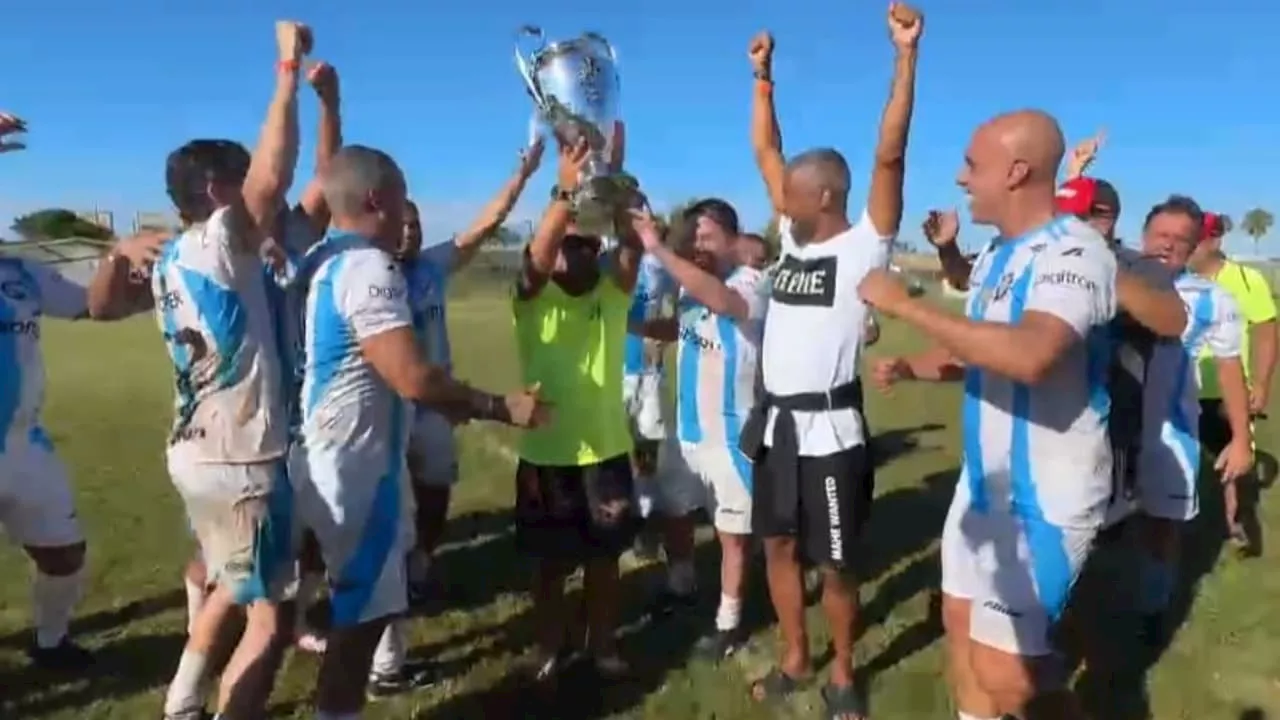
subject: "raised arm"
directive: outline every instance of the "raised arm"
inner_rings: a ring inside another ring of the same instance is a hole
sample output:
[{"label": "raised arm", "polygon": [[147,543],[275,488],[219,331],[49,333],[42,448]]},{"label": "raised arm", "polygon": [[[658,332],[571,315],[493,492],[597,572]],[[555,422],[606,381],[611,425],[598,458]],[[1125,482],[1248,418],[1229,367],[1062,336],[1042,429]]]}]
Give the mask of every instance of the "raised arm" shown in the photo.
[{"label": "raised arm", "polygon": [[[614,225],[618,241],[611,251],[609,266],[615,283],[624,293],[632,294],[637,284],[643,252],[642,242],[632,227],[630,210],[636,208],[648,208],[648,199],[636,187],[631,194],[630,201],[615,208]],[[616,174],[622,175],[626,156],[625,126],[619,121],[614,126],[613,141],[610,147],[610,170]]]},{"label": "raised arm", "polygon": [[931,210],[923,223],[922,231],[926,239],[935,247],[942,267],[944,278],[951,287],[961,291],[967,291],[973,264],[963,255],[958,246],[959,219],[955,210]]},{"label": "raised arm", "polygon": [[540,138],[532,146],[521,152],[516,170],[504,183],[497,193],[484,207],[469,227],[454,238],[455,248],[452,270],[457,271],[473,260],[484,241],[492,237],[505,221],[519,199],[528,181],[539,167],[545,142]]},{"label": "raised arm", "polygon": [[645,250],[658,260],[677,285],[684,289],[687,295],[714,313],[731,317],[740,322],[745,322],[752,317],[752,307],[745,294],[729,286],[718,277],[678,254],[662,242],[662,237],[651,214],[646,210],[637,210],[632,213],[633,226]]},{"label": "raised arm", "polygon": [[340,86],[338,76],[333,67],[326,63],[318,63],[309,70],[307,77],[319,100],[319,119],[314,176],[305,189],[296,210],[306,217],[316,240],[326,232],[330,218],[329,209],[324,199],[321,179],[330,161],[342,145]]},{"label": "raised arm", "polygon": [[1067,169],[1064,181],[1069,181],[1083,176],[1086,171],[1096,158],[1097,154],[1100,149],[1105,138],[1105,131],[1099,131],[1094,136],[1082,141],[1074,147],[1068,160]]},{"label": "raised arm", "polygon": [[556,193],[546,210],[526,250],[517,282],[517,297],[523,300],[537,295],[545,285],[554,269],[557,255],[572,217],[571,198],[589,154],[589,147],[584,140],[571,147],[560,147]]},{"label": "raised arm", "polygon": [[87,289],[87,311],[94,320],[116,320],[153,309],[154,297],[147,277],[170,235],[153,232],[144,233],[120,240],[99,262],[93,277]]},{"label": "raised arm", "polygon": [[867,207],[869,217],[878,234],[884,237],[896,236],[900,226],[903,207],[903,187],[905,175],[905,159],[910,121],[913,112],[918,40],[923,29],[924,19],[919,12],[905,3],[890,3],[888,14],[888,23],[896,54],[893,78],[889,99],[884,110],[874,157]]},{"label": "raised arm", "polygon": [[311,32],[305,25],[288,21],[276,22],[276,32],[279,60],[277,67],[277,83],[257,145],[253,151],[241,192],[248,220],[259,230],[255,233],[241,227],[235,235],[253,246],[245,249],[256,251],[265,231],[274,227],[276,217],[285,203],[285,196],[292,183],[298,154],[299,135],[297,113],[297,94],[300,64],[311,48]]},{"label": "raised arm", "polygon": [[782,142],[773,99],[772,58],[774,43],[772,36],[766,31],[758,34],[753,38],[749,47],[749,55],[754,77],[753,86],[750,134],[754,155],[774,211],[778,215],[785,214],[784,197],[785,161],[782,151]]}]

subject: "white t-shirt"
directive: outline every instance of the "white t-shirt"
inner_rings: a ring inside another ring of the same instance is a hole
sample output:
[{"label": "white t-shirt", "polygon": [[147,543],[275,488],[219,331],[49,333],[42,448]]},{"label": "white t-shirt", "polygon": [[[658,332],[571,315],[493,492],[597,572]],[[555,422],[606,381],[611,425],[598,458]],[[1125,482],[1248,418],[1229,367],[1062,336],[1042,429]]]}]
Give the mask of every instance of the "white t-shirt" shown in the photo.
[{"label": "white t-shirt", "polygon": [[362,356],[361,340],[402,327],[413,326],[406,280],[396,260],[361,236],[335,232],[310,251],[306,262],[307,284],[302,396],[302,435],[307,449],[323,452],[388,453],[388,463],[398,459],[390,456],[404,451],[409,433],[409,407]]},{"label": "white t-shirt", "polygon": [[26,433],[38,426],[45,387],[45,372],[40,345],[41,317],[76,318],[84,316],[87,310],[86,290],[45,265],[23,259],[0,257],[0,455],[3,451],[11,433]]},{"label": "white t-shirt", "polygon": [[744,299],[748,306],[748,318],[743,321],[715,313],[682,291],[677,307],[679,338],[677,346],[677,395],[676,400],[677,436],[681,442],[726,447],[737,453],[743,426],[756,402],[756,380],[765,301],[759,290],[763,277],[760,272],[747,266],[739,266],[725,281],[726,286]]},{"label": "white t-shirt", "polygon": [[973,365],[966,367],[962,433],[964,457],[960,482],[967,484],[974,510],[1010,512],[1020,517],[1042,518],[1059,527],[1099,527],[1112,493],[1112,456],[1107,430],[1110,401],[1107,382],[1112,346],[1109,324],[1115,315],[1116,257],[1098,233],[1074,217],[1061,217],[1018,238],[993,241],[981,252],[972,268],[966,312],[971,321],[1017,324],[1028,311],[1050,314],[1068,324],[1079,339],[1036,386],[1029,386]]},{"label": "white t-shirt", "polygon": [[286,450],[288,422],[279,336],[267,289],[268,278],[258,255],[237,248],[228,208],[216,211],[206,222],[193,225],[165,246],[151,276],[156,314],[175,372],[176,416],[168,453],[201,463],[237,463],[266,461],[282,457]]},{"label": "white t-shirt", "polygon": [[[858,295],[858,285],[870,270],[887,266],[890,238],[880,236],[865,211],[859,221],[846,231],[824,242],[798,245],[791,236],[791,220],[785,216],[780,219],[781,257],[773,270],[762,347],[763,386],[769,394],[781,396],[827,391],[854,381],[858,375],[868,308]],[[834,411],[794,412],[800,456],[826,456],[865,443],[863,418],[859,412],[848,408]],[[765,445],[772,445],[773,429],[778,410],[771,410],[765,434]]]}]

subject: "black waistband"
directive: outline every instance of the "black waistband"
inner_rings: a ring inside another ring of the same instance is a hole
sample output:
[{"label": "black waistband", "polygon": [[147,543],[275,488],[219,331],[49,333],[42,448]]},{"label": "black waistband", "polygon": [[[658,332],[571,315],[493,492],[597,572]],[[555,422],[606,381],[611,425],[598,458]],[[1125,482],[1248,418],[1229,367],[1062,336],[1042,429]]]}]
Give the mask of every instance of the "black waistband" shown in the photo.
[{"label": "black waistband", "polygon": [[826,392],[812,392],[787,395],[777,395],[765,393],[760,403],[768,407],[774,407],[785,411],[816,412],[830,410],[854,409],[861,410],[863,405],[863,393],[860,378],[853,381],[836,387]]}]

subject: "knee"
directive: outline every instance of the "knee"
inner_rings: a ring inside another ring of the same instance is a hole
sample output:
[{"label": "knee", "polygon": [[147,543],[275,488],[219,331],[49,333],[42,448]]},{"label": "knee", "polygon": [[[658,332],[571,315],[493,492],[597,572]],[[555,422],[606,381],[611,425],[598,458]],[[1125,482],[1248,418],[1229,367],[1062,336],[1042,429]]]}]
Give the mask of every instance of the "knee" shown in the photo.
[{"label": "knee", "polygon": [[858,588],[856,575],[851,568],[831,565],[823,565],[821,569],[824,591],[847,595],[856,593]]},{"label": "knee", "polygon": [[53,577],[63,577],[76,574],[82,570],[84,566],[86,553],[86,545],[83,541],[75,544],[57,547],[27,548],[28,553],[39,572],[45,575]]},{"label": "knee", "polygon": [[1037,693],[1034,669],[1035,659],[1010,654],[976,643],[972,643],[970,653],[971,668],[975,682],[989,696],[994,700],[1002,712],[1020,714]]},{"label": "knee", "polygon": [[771,565],[792,565],[796,563],[796,541],[794,537],[765,537],[763,541],[766,562]]}]

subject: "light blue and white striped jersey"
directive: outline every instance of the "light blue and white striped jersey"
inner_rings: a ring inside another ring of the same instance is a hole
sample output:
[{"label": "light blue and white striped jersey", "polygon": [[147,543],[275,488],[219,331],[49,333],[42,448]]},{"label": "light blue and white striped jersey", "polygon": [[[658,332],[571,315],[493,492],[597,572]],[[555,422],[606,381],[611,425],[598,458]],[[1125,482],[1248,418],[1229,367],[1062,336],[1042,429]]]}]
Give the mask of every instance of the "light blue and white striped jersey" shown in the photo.
[{"label": "light blue and white striped jersey", "polygon": [[208,221],[191,226],[165,245],[152,273],[155,312],[175,371],[176,417],[170,439],[170,453],[180,453],[194,462],[223,463],[262,462],[282,457],[286,451],[288,415],[284,402],[284,377],[279,352],[275,321],[268,298],[267,281],[257,252],[242,250],[230,224],[230,209],[216,211]]},{"label": "light blue and white striped jersey", "polygon": [[413,324],[427,362],[451,369],[452,362],[446,317],[446,301],[448,284],[457,254],[457,245],[452,240],[422,248],[417,258],[404,266],[404,271],[408,285],[409,301],[413,319]]},{"label": "light blue and white striped jersey", "polygon": [[738,266],[726,280],[727,287],[743,297],[748,306],[748,320],[740,322],[729,316],[717,314],[682,291],[677,306],[678,329],[676,418],[678,438],[681,442],[725,447],[737,451],[742,427],[757,400],[759,356],[766,298],[759,289],[765,278],[761,272],[747,266]]},{"label": "light blue and white striped jersey", "polygon": [[1061,217],[1020,237],[992,241],[973,263],[966,314],[973,321],[1018,324],[1026,312],[1046,313],[1068,324],[1079,339],[1034,387],[972,365],[966,369],[962,412],[964,459],[960,482],[968,484],[974,510],[1007,512],[1064,527],[1096,528],[1101,524],[1112,490],[1112,460],[1106,428],[1110,407],[1107,385],[1112,343],[1107,325],[1116,314],[1115,293],[1116,259],[1102,236],[1074,217]]},{"label": "light blue and white striped jersey", "polygon": [[332,233],[307,254],[302,275],[307,287],[303,333],[302,437],[309,452],[386,452],[389,458],[403,459],[408,436],[408,403],[404,402],[364,358],[359,343],[369,337],[412,324],[406,281],[396,260],[362,236],[346,233]]},{"label": "light blue and white striped jersey", "polygon": [[[641,258],[631,307],[628,313],[628,324],[638,324],[661,317],[664,303],[677,294],[677,288],[674,281],[658,259],[646,252]],[[627,336],[624,357],[624,375],[636,375],[662,372],[662,358],[658,356],[652,364],[648,361],[644,347],[645,339],[629,332]]]},{"label": "light blue and white striped jersey", "polygon": [[1200,381],[1198,358],[1206,349],[1214,359],[1237,358],[1241,356],[1245,324],[1235,301],[1227,291],[1212,281],[1184,271],[1175,281],[1175,287],[1187,308],[1188,324],[1179,342],[1162,342],[1156,345],[1147,372],[1143,401],[1144,455],[1148,448],[1162,448],[1173,454],[1185,477],[1194,478],[1199,471],[1200,449],[1198,434]]},{"label": "light blue and white striped jersey", "polygon": [[77,319],[87,313],[86,290],[45,265],[22,259],[0,257],[0,453],[4,452],[10,436],[27,435],[39,425],[45,387],[45,373],[40,344],[42,316]]},{"label": "light blue and white striped jersey", "polygon": [[281,237],[277,242],[287,258],[285,270],[278,271],[268,264],[264,264],[268,303],[273,316],[277,347],[283,370],[282,392],[289,417],[289,427],[292,432],[298,431],[300,424],[299,396],[301,388],[302,326],[305,288],[299,277],[305,255],[314,243],[315,231],[307,217],[290,208],[281,220]]}]

